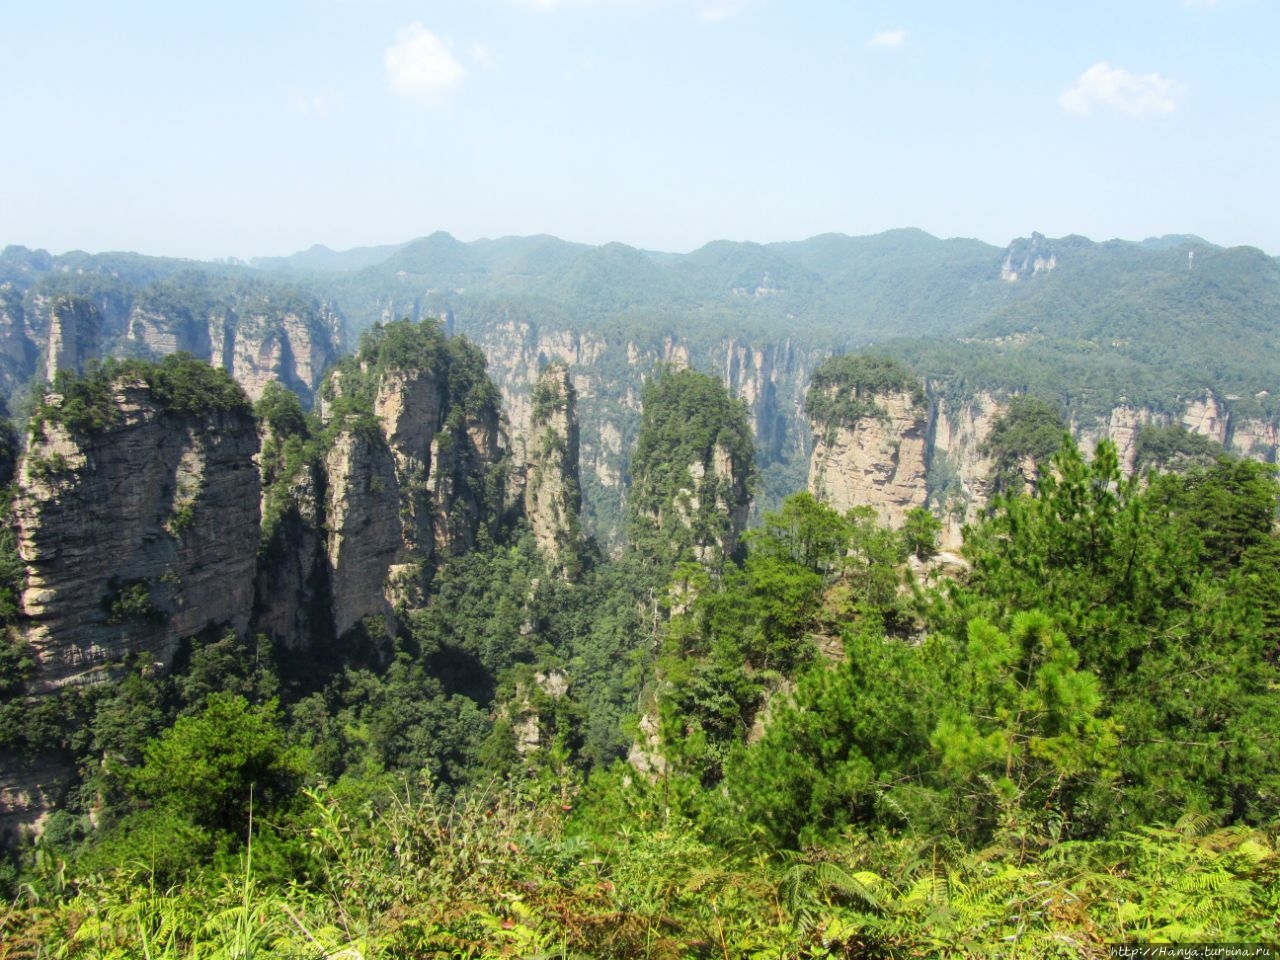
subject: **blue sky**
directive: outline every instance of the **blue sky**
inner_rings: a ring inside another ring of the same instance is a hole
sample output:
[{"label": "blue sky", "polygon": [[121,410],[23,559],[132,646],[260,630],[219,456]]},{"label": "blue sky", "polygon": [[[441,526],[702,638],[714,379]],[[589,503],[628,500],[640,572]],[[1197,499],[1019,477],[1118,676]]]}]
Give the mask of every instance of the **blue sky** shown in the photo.
[{"label": "blue sky", "polygon": [[907,226],[1001,244],[1034,231],[1107,239],[1185,233],[1280,254],[1280,9],[1277,0],[1075,0],[1069,3],[817,0],[279,0],[209,3],[0,0],[0,244],[212,258],[284,254],[318,243],[337,249],[399,242],[443,229],[462,239],[547,233],[570,240],[685,252],[713,239],[791,240],[831,231],[858,235]]}]

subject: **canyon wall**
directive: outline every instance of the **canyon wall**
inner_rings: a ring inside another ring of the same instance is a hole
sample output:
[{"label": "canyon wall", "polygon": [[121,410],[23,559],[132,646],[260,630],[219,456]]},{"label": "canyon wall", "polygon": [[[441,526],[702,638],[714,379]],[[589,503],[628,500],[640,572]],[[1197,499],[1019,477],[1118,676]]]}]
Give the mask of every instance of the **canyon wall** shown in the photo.
[{"label": "canyon wall", "polygon": [[[314,299],[261,291],[258,287],[222,284],[213,292],[167,294],[118,287],[94,296],[82,292],[55,294],[36,289],[20,291],[9,284],[0,285],[0,391],[12,394],[32,378],[52,382],[58,370],[83,371],[86,362],[107,356],[156,358],[182,351],[230,372],[254,401],[260,397],[267,382],[281,381],[309,403],[326,369],[339,358],[342,348],[342,321],[332,308]],[[96,289],[89,279],[67,286],[88,291]]]},{"label": "canyon wall", "polygon": [[844,424],[815,424],[813,449],[808,473],[809,491],[841,512],[862,505],[873,507],[884,524],[900,526],[908,510],[925,505],[927,497],[928,407],[909,391],[894,391],[874,397],[879,413]]},{"label": "canyon wall", "polygon": [[[546,371],[540,440],[521,468],[513,464],[504,418],[475,347],[428,329],[410,330],[429,363],[396,365],[387,353],[335,372],[326,394],[320,434],[312,435],[297,400],[275,428],[268,413],[257,423],[246,393],[223,373],[191,359],[70,384],[68,395],[46,393],[32,420],[30,444],[19,465],[13,514],[19,561],[26,571],[13,638],[30,656],[30,667],[3,687],[6,707],[19,697],[31,710],[76,688],[109,682],[132,670],[165,673],[194,642],[264,634],[294,657],[314,657],[321,648],[342,663],[344,644],[366,644],[361,655],[381,655],[400,615],[420,607],[433,574],[446,559],[509,535],[522,515],[555,566],[568,575],[581,551],[574,519],[577,502],[575,390],[563,366]],[[7,744],[0,748],[0,830],[12,836],[32,829],[76,778],[74,758],[44,751],[39,763]]]},{"label": "canyon wall", "polygon": [[[884,521],[897,526],[907,509],[927,505],[944,523],[942,546],[955,549],[961,543],[963,526],[974,521],[992,497],[994,463],[985,445],[996,422],[1008,409],[1009,396],[983,390],[961,400],[952,396],[939,384],[922,384],[927,403],[913,408],[901,392],[876,397],[886,415],[834,430],[821,423],[810,423],[814,438],[809,477],[810,491],[840,511],[861,505],[873,506]],[[1139,452],[1138,433],[1143,426],[1180,427],[1237,455],[1274,463],[1277,456],[1277,426],[1265,420],[1233,416],[1224,400],[1209,393],[1187,400],[1179,414],[1142,407],[1120,406],[1101,417],[1072,421],[1067,427],[1087,456],[1102,438],[1114,442],[1123,471],[1133,473]],[[1022,472],[1034,480],[1037,465],[1026,462]]]},{"label": "canyon wall", "polygon": [[[54,419],[38,423],[22,465],[15,504],[19,553],[28,570],[21,598],[22,631],[38,662],[32,689],[38,692],[99,679],[106,668],[137,652],[167,666],[180,639],[212,629],[247,630],[252,607],[258,535],[259,479],[252,459],[259,441],[249,409],[192,414],[167,411],[144,382],[124,379],[113,384],[113,421],[100,429],[79,432]],[[52,396],[48,401],[56,408],[63,398]]]}]

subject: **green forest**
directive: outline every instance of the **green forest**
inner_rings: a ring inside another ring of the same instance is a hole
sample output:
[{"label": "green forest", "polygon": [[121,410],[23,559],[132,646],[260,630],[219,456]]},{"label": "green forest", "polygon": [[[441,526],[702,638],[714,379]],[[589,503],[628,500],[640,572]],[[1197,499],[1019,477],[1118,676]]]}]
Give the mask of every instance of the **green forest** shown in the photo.
[{"label": "green forest", "polygon": [[[688,464],[720,448],[751,486],[754,467],[745,411],[714,377],[668,369],[649,383],[632,461],[627,546],[612,555],[583,540],[575,563],[551,568],[520,518],[444,561],[389,639],[371,623],[307,656],[233,634],[188,638],[167,672],[141,656],[113,681],[32,700],[15,681],[32,667],[19,643],[4,648],[0,741],[7,752],[74,757],[80,783],[37,838],[0,867],[0,958],[542,958],[1107,957],[1109,943],[1269,943],[1280,942],[1280,545],[1274,469],[1204,449],[1175,433],[1147,433],[1145,473],[1125,478],[1110,443],[1079,451],[1047,403],[1022,402],[993,434],[1003,490],[965,534],[961,557],[937,557],[938,521],[922,509],[891,530],[867,507],[841,513],[798,491],[729,549],[717,499],[738,495],[712,483],[691,499]],[[367,415],[369,377],[382,365],[444,364],[462,411],[496,402],[475,347],[397,324],[375,330],[346,368],[345,422]],[[268,390],[256,408],[267,434],[264,472],[287,479],[321,457],[327,430],[283,390]],[[237,408],[244,400],[224,376],[195,378],[176,361],[127,369],[151,379],[177,411]],[[91,429],[110,417],[99,370],[60,383],[62,422]],[[12,623],[18,565],[11,540],[0,543],[1,613]],[[871,359],[843,364],[868,384],[899,386],[896,365]],[[861,388],[827,394],[830,417],[865,415]],[[1009,473],[1032,446],[1048,459],[1033,479]],[[277,524],[288,504],[267,482],[267,502]]]}]

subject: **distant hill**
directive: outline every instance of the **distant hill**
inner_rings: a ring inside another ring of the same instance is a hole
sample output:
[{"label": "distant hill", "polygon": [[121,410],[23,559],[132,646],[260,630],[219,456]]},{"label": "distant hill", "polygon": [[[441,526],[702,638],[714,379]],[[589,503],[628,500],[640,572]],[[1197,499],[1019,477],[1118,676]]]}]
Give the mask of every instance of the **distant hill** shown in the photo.
[{"label": "distant hill", "polygon": [[291,270],[333,272],[356,270],[383,263],[404,245],[388,245],[358,248],[339,252],[322,245],[316,244],[306,250],[284,257],[259,257],[251,260],[250,265],[256,268],[270,270]]},{"label": "distant hill", "polygon": [[[583,404],[587,421],[598,403],[623,437],[640,381],[653,364],[673,357],[724,376],[767,376],[770,384],[736,384],[754,405],[758,430],[771,438],[761,457],[798,467],[805,445],[800,401],[809,371],[824,355],[869,349],[897,357],[946,397],[1029,391],[1057,403],[1068,416],[1092,419],[1126,404],[1172,413],[1210,392],[1238,416],[1277,421],[1276,396],[1280,396],[1280,261],[1250,247],[1227,248],[1186,235],[1099,243],[1078,235],[1051,239],[1035,232],[1002,248],[970,239],[941,239],[917,229],[896,229],[867,238],[829,234],[789,243],[712,242],[689,253],[647,252],[618,242],[592,246],[542,235],[463,242],[443,232],[402,243],[339,252],[322,247],[242,265],[207,264],[122,253],[50,253],[9,246],[0,256],[0,309],[10,330],[0,348],[0,369],[11,397],[24,377],[46,368],[44,336],[52,296],[87,296],[121,331],[102,334],[101,349],[129,350],[130,314],[154,287],[170,301],[174,287],[184,289],[206,317],[217,302],[235,306],[252,286],[273,305],[298,302],[300,314],[332,316],[352,344],[369,325],[403,317],[446,316],[452,329],[483,344],[492,369],[511,402],[525,395],[531,371],[558,354],[595,383]],[[564,352],[567,336],[593,345],[580,355]],[[601,456],[615,464],[601,475],[625,465],[625,450]],[[770,367],[741,366],[744,348]]]},{"label": "distant hill", "polygon": [[481,341],[496,325],[516,321],[542,328],[589,332],[655,349],[672,334],[705,364],[727,338],[754,343],[792,342],[810,351],[839,352],[875,345],[959,385],[1032,389],[1060,399],[1067,407],[1099,411],[1124,398],[1158,406],[1178,403],[1189,393],[1209,388],[1265,414],[1280,380],[1280,261],[1251,248],[1222,248],[1190,234],[1098,243],[1077,235],[1054,239],[1035,233],[1001,248],[975,240],[936,238],[918,229],[900,229],[861,238],[830,233],[797,242],[763,244],[715,241],[685,255],[644,251],[616,243],[590,247],[544,235],[461,242],[443,231],[405,243],[334,251],[319,245],[291,256],[255,259],[252,269],[122,253],[58,255],[11,246],[0,255],[0,282],[9,301],[29,291],[89,296],[102,303],[194,269],[221,287],[250,276],[278,278],[290,291],[335,309],[352,337],[375,322],[404,317],[449,316],[455,329]]},{"label": "distant hill", "polygon": [[[1250,248],[1223,249],[1191,234],[1099,243],[1077,235],[1052,240],[1036,233],[1000,248],[976,240],[939,239],[919,230],[903,229],[865,237],[826,234],[798,242],[763,244],[715,241],[687,254],[653,253],[615,243],[592,247],[542,236],[463,243],[442,232],[396,247],[364,249],[322,259],[323,266],[304,268],[319,257],[315,249],[286,259],[291,278],[337,306],[354,333],[375,322],[399,316],[450,315],[457,330],[477,335],[502,318],[613,334],[652,344],[674,331],[697,352],[728,337],[790,339],[826,351],[843,351],[875,344],[951,378],[991,385],[991,381],[1022,382],[1084,406],[1106,407],[1122,395],[1157,404],[1203,387],[1251,399],[1280,382],[1280,362],[1275,331],[1280,322],[1280,261]],[[340,256],[349,258],[350,269],[334,270]],[[1110,386],[1099,390],[1088,385],[1099,378]]]}]

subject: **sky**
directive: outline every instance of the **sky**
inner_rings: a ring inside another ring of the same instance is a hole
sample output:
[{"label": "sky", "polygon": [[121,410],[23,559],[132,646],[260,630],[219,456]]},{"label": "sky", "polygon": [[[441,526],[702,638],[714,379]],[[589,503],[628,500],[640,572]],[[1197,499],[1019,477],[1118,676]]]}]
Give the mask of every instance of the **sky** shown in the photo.
[{"label": "sky", "polygon": [[916,0],[186,0],[0,0],[0,242],[60,252],[125,250],[201,259],[285,255],[320,243],[333,249],[404,242],[443,229],[462,240],[541,233],[592,244],[612,242],[682,253],[715,239],[778,242],[832,232],[863,236],[902,226],[1002,245],[1034,231],[1102,240],[1192,233],[1224,246],[1249,245],[1280,255],[1280,3],[1275,0],[1074,0],[1067,2]]}]

